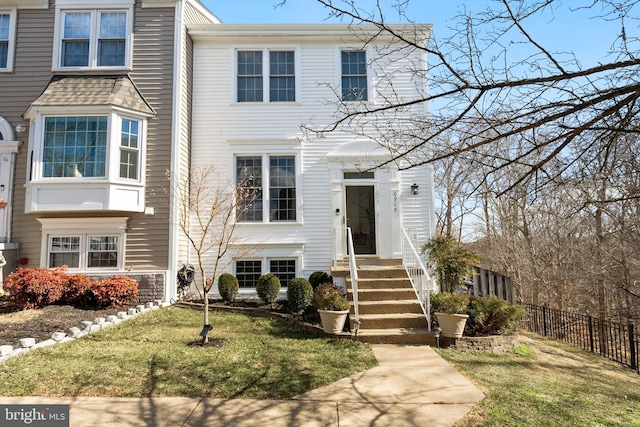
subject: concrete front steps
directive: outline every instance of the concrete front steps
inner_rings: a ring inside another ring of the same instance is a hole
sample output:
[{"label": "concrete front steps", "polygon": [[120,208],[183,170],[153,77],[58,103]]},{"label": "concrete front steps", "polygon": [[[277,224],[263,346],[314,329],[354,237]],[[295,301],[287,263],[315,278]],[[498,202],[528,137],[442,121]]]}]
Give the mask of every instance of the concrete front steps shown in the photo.
[{"label": "concrete front steps", "polygon": [[[369,265],[363,267],[359,262],[358,275],[358,292],[360,324],[356,340],[376,344],[388,343],[393,344],[427,344],[434,340],[428,329],[428,325],[404,267],[398,264],[381,266]],[[355,314],[353,304],[353,290],[348,269],[334,269],[332,275],[346,275],[348,296],[351,306],[350,310],[351,330],[355,333]]]}]

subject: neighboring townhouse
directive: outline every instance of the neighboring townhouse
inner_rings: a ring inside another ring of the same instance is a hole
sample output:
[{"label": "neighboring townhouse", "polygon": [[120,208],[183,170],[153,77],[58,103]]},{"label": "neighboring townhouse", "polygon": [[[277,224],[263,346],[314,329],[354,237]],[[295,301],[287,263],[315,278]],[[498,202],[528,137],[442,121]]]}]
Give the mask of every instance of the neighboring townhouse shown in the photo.
[{"label": "neighboring townhouse", "polygon": [[[240,279],[241,293],[252,294],[259,275],[269,272],[276,274],[284,285],[293,277],[308,277],[314,270],[328,271],[347,257],[344,226],[351,227],[355,251],[362,264],[401,263],[405,231],[414,245],[426,242],[434,230],[434,202],[432,170],[426,166],[402,170],[403,161],[386,162],[393,157],[374,140],[345,129],[327,133],[304,131],[303,124],[313,129],[322,129],[336,119],[344,109],[374,108],[384,106],[389,98],[410,100],[427,92],[425,51],[402,49],[402,42],[369,26],[323,24],[317,25],[188,25],[188,31],[194,42],[194,76],[192,166],[214,164],[219,172],[237,183],[248,183],[260,196],[238,220],[238,233],[243,243],[259,249],[250,256],[235,260],[229,271]],[[363,124],[365,134],[373,135],[377,124],[399,125],[404,117],[427,114],[426,106],[422,103],[397,111],[381,113]],[[430,25],[418,26],[393,26],[394,30],[421,43],[426,43],[430,33]]]},{"label": "neighboring townhouse", "polygon": [[175,295],[177,267],[186,256],[186,244],[172,217],[174,212],[167,190],[171,185],[166,176],[168,169],[175,175],[188,173],[191,125],[192,65],[192,41],[186,30],[186,24],[216,24],[219,20],[196,0],[0,0],[0,210],[0,250],[6,261],[3,276],[19,267],[51,267],[67,265],[70,271],[97,276],[127,273],[140,281],[141,299],[169,299]]}]

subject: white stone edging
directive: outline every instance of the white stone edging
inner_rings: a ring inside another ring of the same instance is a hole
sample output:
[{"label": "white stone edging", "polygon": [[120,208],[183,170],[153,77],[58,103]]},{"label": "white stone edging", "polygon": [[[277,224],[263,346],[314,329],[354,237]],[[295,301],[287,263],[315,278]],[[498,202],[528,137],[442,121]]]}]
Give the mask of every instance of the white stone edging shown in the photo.
[{"label": "white stone edging", "polygon": [[164,306],[161,300],[156,300],[151,302],[128,309],[127,312],[122,311],[117,313],[117,315],[111,315],[106,318],[101,317],[97,318],[93,321],[82,321],[79,327],[71,327],[67,333],[58,331],[54,332],[50,339],[38,342],[33,338],[23,338],[19,340],[20,347],[14,349],[13,345],[0,345],[0,364],[10,359],[40,348],[46,347],[60,343],[70,342],[88,335],[116,325],[126,320],[132,319],[142,314],[153,310],[157,310]]}]

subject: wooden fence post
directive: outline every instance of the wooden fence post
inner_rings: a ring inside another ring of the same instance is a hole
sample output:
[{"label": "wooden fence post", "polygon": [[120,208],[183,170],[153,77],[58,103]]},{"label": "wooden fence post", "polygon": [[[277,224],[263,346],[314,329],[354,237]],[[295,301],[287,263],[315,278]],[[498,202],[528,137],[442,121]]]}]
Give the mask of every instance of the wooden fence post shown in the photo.
[{"label": "wooden fence post", "polygon": [[630,354],[631,362],[631,369],[635,371],[639,371],[638,364],[638,356],[636,350],[635,333],[634,328],[634,324],[629,323],[628,327],[629,333]]},{"label": "wooden fence post", "polygon": [[588,326],[590,345],[590,350],[593,354],[594,352],[594,346],[593,327],[592,315],[591,317],[589,314],[588,319]]}]

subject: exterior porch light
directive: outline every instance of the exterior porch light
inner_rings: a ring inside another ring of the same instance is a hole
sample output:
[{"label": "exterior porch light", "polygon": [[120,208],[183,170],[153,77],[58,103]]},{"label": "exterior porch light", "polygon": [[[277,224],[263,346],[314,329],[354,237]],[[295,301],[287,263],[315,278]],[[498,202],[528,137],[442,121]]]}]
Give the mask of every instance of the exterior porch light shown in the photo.
[{"label": "exterior porch light", "polygon": [[413,184],[412,184],[410,188],[411,188],[411,194],[414,195],[418,195],[419,193],[419,186],[415,183]]}]

